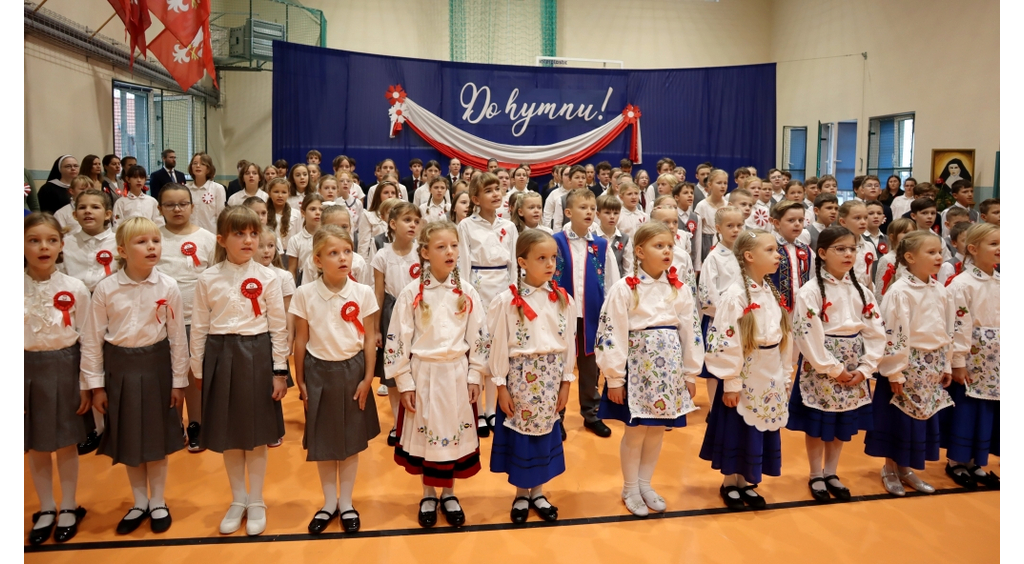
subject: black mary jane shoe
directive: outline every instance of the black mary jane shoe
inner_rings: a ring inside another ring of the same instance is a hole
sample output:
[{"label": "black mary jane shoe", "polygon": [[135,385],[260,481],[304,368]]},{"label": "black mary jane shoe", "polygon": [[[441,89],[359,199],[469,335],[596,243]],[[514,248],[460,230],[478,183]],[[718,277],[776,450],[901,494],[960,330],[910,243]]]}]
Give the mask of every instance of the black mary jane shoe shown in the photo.
[{"label": "black mary jane shoe", "polygon": [[766,506],[766,500],[756,492],[757,485],[753,484],[740,488],[739,488],[742,500],[751,508],[757,510],[764,509]]},{"label": "black mary jane shoe", "polygon": [[[133,507],[126,514],[118,524],[115,532],[119,535],[126,535],[136,530],[149,515],[149,508],[144,509]],[[129,519],[128,515],[134,511],[142,511],[142,513],[133,519]]]},{"label": "black mary jane shoe", "polygon": [[945,473],[958,485],[966,489],[975,490],[978,486],[975,476],[967,466],[960,464],[950,466],[947,462],[945,466]]},{"label": "black mary jane shoe", "polygon": [[[557,521],[558,517],[558,508],[550,504],[550,503],[545,496],[542,495],[530,500],[530,505],[541,517],[544,521],[549,522]],[[549,507],[540,507],[536,505],[536,500],[542,499],[548,502]]]},{"label": "black mary jane shoe", "polygon": [[33,524],[37,523],[40,518],[45,515],[52,515],[54,520],[51,524],[45,527],[31,529],[28,536],[28,542],[32,545],[38,545],[43,543],[50,538],[56,523],[57,517],[57,512],[53,510],[36,512],[32,516],[32,520]]},{"label": "black mary jane shoe", "polygon": [[398,438],[395,429],[392,429],[387,438],[387,443],[389,447],[395,447],[398,443]]},{"label": "black mary jane shoe", "polygon": [[[742,494],[737,486],[720,486],[720,495],[729,510],[736,511],[744,510],[746,506],[745,505],[742,498]],[[729,494],[735,491],[739,497],[731,497]]]},{"label": "black mary jane shoe", "polygon": [[[831,501],[830,491],[827,489],[828,484],[825,482],[825,478],[820,477],[816,477],[809,480],[808,484],[814,500],[822,503]],[[826,489],[817,489],[813,488],[813,485],[819,482],[825,483]]]},{"label": "black mary jane shoe", "polygon": [[986,472],[985,476],[980,476],[975,472],[981,468],[975,465],[969,468],[969,470],[972,476],[976,481],[978,485],[981,485],[989,489],[996,490],[1000,490],[1000,480],[999,476],[991,472]]},{"label": "black mary jane shoe", "polygon": [[[158,534],[165,532],[169,529],[172,523],[172,519],[169,510],[165,505],[150,509],[150,521],[151,531]],[[167,514],[163,517],[157,518],[152,516],[153,511],[160,510],[161,508]]]},{"label": "black mary jane shoe", "polygon": [[354,533],[359,531],[361,524],[359,513],[354,508],[345,511],[341,513],[341,522],[343,531],[347,533]]},{"label": "black mary jane shoe", "polygon": [[64,543],[74,538],[77,533],[78,524],[85,515],[87,510],[80,506],[73,510],[61,510],[59,514],[73,514],[75,517],[75,522],[71,525],[66,527],[58,526],[55,528],[54,535],[54,540],[58,543]]},{"label": "black mary jane shoe", "polygon": [[[308,526],[308,532],[312,535],[318,535],[323,532],[332,520],[339,515],[338,509],[331,513],[323,510],[319,510],[314,515]],[[317,518],[320,514],[327,515],[326,519]]]},{"label": "black mary jane shoe", "polygon": [[98,448],[102,435],[103,434],[98,434],[94,431],[90,431],[87,435],[87,437],[85,441],[77,445],[77,450],[80,456],[83,456],[92,452]]},{"label": "black mary jane shoe", "polygon": [[[465,514],[457,497],[453,495],[440,499],[439,506],[441,511],[450,525],[454,527],[460,527],[465,524]],[[444,503],[448,501],[453,501],[460,507],[457,510],[449,511]]]},{"label": "black mary jane shoe", "polygon": [[486,438],[490,436],[491,429],[488,423],[488,418],[484,415],[479,415],[477,418],[477,433],[479,438]]},{"label": "black mary jane shoe", "polygon": [[837,482],[841,482],[837,475],[824,476],[825,483],[827,490],[832,496],[841,501],[850,501],[851,497],[849,489],[844,486],[836,486],[832,485],[831,480],[835,480]]},{"label": "black mary jane shoe", "polygon": [[[418,515],[418,520],[420,525],[425,528],[431,528],[437,523],[437,508],[439,504],[439,501],[437,497],[425,497],[421,499],[420,508]],[[429,511],[423,511],[423,505],[426,502],[433,502],[435,506],[433,510]]]},{"label": "black mary jane shoe", "polygon": [[[522,524],[526,522],[528,518],[530,506],[532,505],[529,498],[524,496],[519,496],[514,499],[512,508],[510,512],[510,516],[512,524]],[[516,509],[515,504],[520,501],[524,501],[527,502],[527,506],[522,509]]]}]

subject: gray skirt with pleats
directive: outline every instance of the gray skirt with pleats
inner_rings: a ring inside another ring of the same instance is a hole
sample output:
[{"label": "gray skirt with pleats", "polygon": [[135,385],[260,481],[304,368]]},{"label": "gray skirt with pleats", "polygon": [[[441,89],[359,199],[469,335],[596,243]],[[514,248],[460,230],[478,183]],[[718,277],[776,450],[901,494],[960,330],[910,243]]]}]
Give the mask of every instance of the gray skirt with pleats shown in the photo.
[{"label": "gray skirt with pleats", "polygon": [[307,352],[304,361],[304,377],[308,399],[303,447],[307,449],[307,461],[343,460],[366,449],[369,441],[381,433],[372,388],[368,394],[364,410],[360,410],[357,401],[353,399],[358,386],[365,376],[365,354],[361,351],[346,361],[327,361],[315,358]]},{"label": "gray skirt with pleats", "polygon": [[76,414],[81,402],[80,387],[80,345],[76,343],[64,349],[49,351],[24,351],[24,417],[25,451],[52,452],[85,441],[86,433],[82,418]]}]

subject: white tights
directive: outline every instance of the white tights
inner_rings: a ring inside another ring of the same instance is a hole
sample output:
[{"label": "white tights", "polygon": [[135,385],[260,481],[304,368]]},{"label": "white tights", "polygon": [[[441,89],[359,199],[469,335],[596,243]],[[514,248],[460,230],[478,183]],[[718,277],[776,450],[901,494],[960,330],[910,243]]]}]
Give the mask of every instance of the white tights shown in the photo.
[{"label": "white tights", "polygon": [[[265,444],[249,451],[237,450],[226,450],[223,454],[225,465],[232,494],[233,502],[244,504],[263,502],[263,489],[267,466],[268,454],[268,448]],[[250,507],[248,511],[249,517],[253,519],[263,519],[263,507]],[[246,488],[246,473],[248,473],[249,485],[248,492]]]},{"label": "white tights", "polygon": [[332,515],[337,508],[342,512],[353,509],[352,497],[358,465],[358,453],[342,461],[318,461],[317,466],[325,500],[322,510]]},{"label": "white tights", "polygon": [[[45,511],[53,511],[57,509],[53,490],[53,454],[56,458],[62,498],[59,509],[77,509],[76,494],[79,466],[79,458],[76,445],[71,445],[58,450],[53,453],[30,450],[28,454],[30,472],[35,489],[40,502],[40,510]],[[41,528],[49,526],[53,521],[53,515],[40,516],[33,528]],[[60,516],[57,526],[69,526],[74,523],[75,517],[69,513]]]},{"label": "white tights", "polygon": [[620,445],[620,462],[624,481],[623,494],[627,496],[638,493],[643,494],[652,490],[650,484],[661,451],[665,428],[658,426],[642,426],[626,427]]},{"label": "white tights", "polygon": [[[836,476],[840,457],[844,442],[837,440],[827,441],[807,435],[805,441],[809,462],[810,478]],[[825,489],[824,483],[816,482],[811,488],[818,489]],[[832,485],[842,487],[838,479],[831,480]]]},{"label": "white tights", "polygon": [[[138,517],[142,512],[134,508],[142,509],[162,507],[166,505],[164,494],[168,471],[168,462],[166,458],[159,461],[144,463],[137,466],[125,466],[134,499],[133,510],[125,517],[132,519]],[[167,513],[163,508],[150,514],[156,518],[166,517]]]}]

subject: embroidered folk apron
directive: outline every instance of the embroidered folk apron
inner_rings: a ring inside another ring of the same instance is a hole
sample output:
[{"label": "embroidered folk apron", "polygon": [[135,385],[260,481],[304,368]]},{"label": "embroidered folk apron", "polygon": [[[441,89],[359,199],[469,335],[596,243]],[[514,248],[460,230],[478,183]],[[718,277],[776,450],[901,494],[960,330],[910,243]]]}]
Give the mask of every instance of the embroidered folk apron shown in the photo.
[{"label": "embroidered folk apron", "polygon": [[978,399],[999,401],[1000,397],[1000,379],[999,375],[1000,357],[1000,328],[984,327],[976,327],[973,330],[971,351],[966,363],[972,382],[966,385],[966,395]]},{"label": "embroidered folk apron", "polygon": [[788,395],[786,389],[786,377],[782,367],[789,364],[783,362],[778,344],[767,347],[759,347],[746,357],[740,377],[742,384],[737,410],[746,424],[760,431],[776,431],[785,426],[788,421]]},{"label": "embroidered folk apron", "polygon": [[542,436],[549,434],[558,416],[556,409],[564,368],[564,360],[561,354],[550,353],[512,357],[506,385],[513,401],[513,415],[505,419],[504,426],[523,435]]},{"label": "embroidered folk apron", "polygon": [[[800,391],[805,406],[827,412],[843,412],[850,411],[872,402],[868,381],[866,379],[856,386],[846,386],[841,384],[827,374],[816,372],[811,364],[805,358],[799,378]],[[860,358],[863,354],[863,338],[858,334],[854,336],[825,336],[824,346],[836,359],[842,363],[847,371],[853,371],[858,367]]]},{"label": "embroidered folk apron", "polygon": [[933,351],[924,351],[911,347],[909,363],[902,373],[906,379],[903,385],[903,394],[895,394],[890,402],[910,417],[921,420],[926,420],[942,409],[953,405],[951,398],[938,380],[944,370],[947,346]]},{"label": "embroidered folk apron", "polygon": [[697,409],[687,391],[683,368],[682,348],[676,327],[654,327],[630,332],[627,367],[627,399],[631,417],[635,419],[649,418],[656,419],[675,419]]}]

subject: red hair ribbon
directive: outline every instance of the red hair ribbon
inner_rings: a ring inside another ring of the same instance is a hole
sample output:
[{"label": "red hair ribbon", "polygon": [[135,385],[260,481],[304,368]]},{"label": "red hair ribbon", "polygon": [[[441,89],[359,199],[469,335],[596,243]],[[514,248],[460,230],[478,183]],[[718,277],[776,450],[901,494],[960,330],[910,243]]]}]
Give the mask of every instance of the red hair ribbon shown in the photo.
[{"label": "red hair ribbon", "polygon": [[678,289],[682,289],[683,283],[679,279],[677,273],[677,269],[675,266],[671,266],[667,274],[667,278],[669,282],[674,288]]},{"label": "red hair ribbon", "polygon": [[520,308],[528,320],[533,321],[538,316],[535,312],[523,298],[519,293],[515,285],[514,284],[509,286],[513,297],[511,301],[512,306]]},{"label": "red hair ribbon", "polygon": [[830,303],[832,302],[824,302],[822,305],[821,314],[821,318],[823,321],[828,322],[829,320],[828,316],[826,312],[827,308],[834,304]]},{"label": "red hair ribbon", "polygon": [[887,267],[885,272],[882,277],[883,283],[882,293],[884,294],[887,290],[896,271],[896,265],[891,263]]},{"label": "red hair ribbon", "polygon": [[626,278],[626,282],[628,286],[629,286],[631,290],[635,290],[640,283],[640,277],[630,276]]},{"label": "red hair ribbon", "polygon": [[862,315],[866,317],[871,316],[873,311],[874,305],[875,304],[866,304],[863,309],[862,311]]},{"label": "red hair ribbon", "polygon": [[[473,300],[469,295],[465,296],[466,300],[466,305],[460,310],[455,313],[460,315],[464,313],[471,313],[473,309]],[[456,287],[452,289],[453,293],[459,296],[463,296],[464,292],[460,289]]]},{"label": "red hair ribbon", "polygon": [[66,291],[60,291],[54,297],[54,307],[62,312],[64,327],[71,327],[71,322],[70,311],[75,304],[75,299],[73,293]]},{"label": "red hair ribbon", "polygon": [[183,255],[191,257],[195,267],[199,267],[201,265],[199,260],[197,256],[197,248],[196,244],[190,241],[185,241],[181,247],[181,251]]},{"label": "red hair ribbon", "polygon": [[96,255],[96,261],[103,266],[105,271],[105,275],[109,276],[111,274],[111,270],[110,266],[113,261],[113,254],[108,250],[99,250]]},{"label": "red hair ribbon", "polygon": [[779,304],[781,308],[785,310],[789,313],[792,313],[792,307],[789,306],[786,296],[779,295]]},{"label": "red hair ribbon", "polygon": [[421,267],[420,263],[415,263],[410,266],[409,271],[411,278],[415,279],[419,277],[421,273]]},{"label": "red hair ribbon", "polygon": [[414,299],[412,303],[412,308],[415,310],[423,299],[424,283],[419,284],[418,292]]},{"label": "red hair ribbon", "polygon": [[557,302],[559,292],[567,300],[567,293],[565,289],[558,287],[556,280],[551,280],[551,285],[552,289],[549,293],[549,300],[552,302]]},{"label": "red hair ribbon", "polygon": [[155,309],[156,320],[158,324],[162,324],[162,323],[159,317],[159,308],[163,306],[167,308],[170,313],[172,319],[174,319],[174,314],[173,310],[167,303],[167,299],[161,299],[156,301],[156,311]]},{"label": "red hair ribbon", "polygon": [[752,302],[751,304],[746,307],[743,311],[743,315],[750,313],[754,310],[760,309],[760,305],[756,302]]},{"label": "red hair ribbon", "polygon": [[241,283],[241,291],[242,295],[251,301],[254,313],[254,317],[258,317],[262,315],[258,300],[259,297],[262,293],[262,284],[257,278],[248,278]]},{"label": "red hair ribbon", "polygon": [[349,279],[355,282],[359,282],[357,280],[351,272],[350,272],[348,276]]},{"label": "red hair ribbon", "polygon": [[358,304],[353,301],[349,301],[342,306],[341,311],[341,315],[342,319],[355,325],[360,335],[365,334],[365,329],[359,319],[360,308],[359,308]]}]

